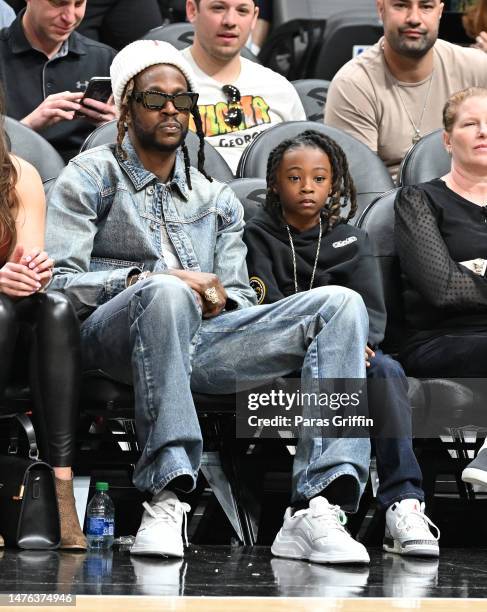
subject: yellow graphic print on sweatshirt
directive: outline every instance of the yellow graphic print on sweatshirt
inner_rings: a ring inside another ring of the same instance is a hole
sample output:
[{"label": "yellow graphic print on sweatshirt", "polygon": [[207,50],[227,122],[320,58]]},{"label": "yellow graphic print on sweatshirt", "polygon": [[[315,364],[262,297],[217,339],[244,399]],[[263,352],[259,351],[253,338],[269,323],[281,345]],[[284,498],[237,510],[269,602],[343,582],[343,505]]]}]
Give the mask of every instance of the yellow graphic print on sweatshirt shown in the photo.
[{"label": "yellow graphic print on sweatshirt", "polygon": [[[210,137],[248,130],[260,125],[272,123],[269,113],[269,106],[261,96],[248,96],[243,96],[238,106],[242,109],[242,121],[239,127],[233,127],[226,124],[224,119],[228,110],[229,105],[225,102],[219,102],[216,104],[204,105],[198,106],[203,126],[203,131],[206,137]],[[196,130],[193,118],[191,115],[189,128],[193,131],[197,131]]]}]

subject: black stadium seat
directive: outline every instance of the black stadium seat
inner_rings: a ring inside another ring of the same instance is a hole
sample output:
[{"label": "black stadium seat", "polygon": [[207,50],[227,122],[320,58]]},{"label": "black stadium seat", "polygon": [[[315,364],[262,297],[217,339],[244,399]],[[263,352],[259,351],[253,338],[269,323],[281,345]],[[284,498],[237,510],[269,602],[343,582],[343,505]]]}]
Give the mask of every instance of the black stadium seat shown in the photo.
[{"label": "black stadium seat", "polygon": [[245,221],[249,220],[260,208],[262,208],[265,201],[266,187],[266,183],[265,179],[259,178],[242,178],[233,180],[229,183],[229,187],[231,187],[244,207]]},{"label": "black stadium seat", "polygon": [[192,45],[194,37],[194,30],[192,25],[186,22],[174,23],[154,28],[142,36],[142,40],[158,40],[168,42],[180,50]]},{"label": "black stadium seat", "polygon": [[375,0],[273,0],[273,26],[277,27],[281,24],[294,19],[327,19],[333,14],[347,10],[352,13],[365,8],[375,9]]},{"label": "black stadium seat", "polygon": [[451,160],[443,144],[443,129],[439,129],[423,137],[414,145],[409,150],[405,156],[400,167],[399,174],[399,185],[412,185],[438,178],[448,173],[450,169]]},{"label": "black stadium seat", "polygon": [[265,178],[267,161],[270,152],[283,140],[294,137],[306,130],[313,129],[319,131],[333,139],[342,147],[347,156],[350,169],[357,190],[358,208],[356,219],[365,208],[379,195],[395,186],[383,162],[365,145],[353,137],[338,129],[319,123],[308,121],[300,121],[277,124],[259,135],[244,151],[237,170],[237,177],[258,177]]},{"label": "black stadium seat", "polygon": [[398,189],[395,188],[387,192],[375,200],[361,215],[356,224],[367,231],[372,242],[374,253],[378,260],[383,280],[384,294],[388,316],[387,323],[387,332],[383,347],[385,352],[392,353],[397,353],[400,347],[406,325],[402,304],[400,267],[394,240],[394,202]]},{"label": "black stadium seat", "polygon": [[[190,23],[185,22],[181,23],[174,23],[154,28],[141,37],[146,40],[158,40],[167,42],[171,44],[179,50],[182,50],[189,46],[193,43],[194,35],[194,28]],[[258,58],[245,46],[241,51],[241,56],[253,61],[259,63]]]},{"label": "black stadium seat", "polygon": [[50,143],[37,133],[11,117],[5,117],[5,128],[10,144],[10,148],[11,152],[31,163],[36,168],[40,175],[43,182],[57,177],[65,166],[63,159]]},{"label": "black stadium seat", "polygon": [[300,79],[292,82],[298,93],[304,108],[308,121],[322,122],[324,117],[324,109],[330,81],[319,79]]},{"label": "black stadium seat", "polygon": [[383,26],[379,19],[375,10],[366,10],[358,12],[345,12],[334,15],[328,19],[322,45],[317,55],[313,74],[313,78],[331,80],[342,66],[354,57],[360,48],[375,44],[383,34]]},{"label": "black stadium seat", "polygon": [[303,79],[308,77],[316,57],[316,52],[320,47],[326,27],[326,20],[293,19],[284,23],[273,29],[265,41],[259,54],[259,58],[262,64],[284,76],[289,80]]},{"label": "black stadium seat", "polygon": [[[205,168],[208,174],[220,181],[225,182],[231,181],[234,178],[231,170],[222,156],[209,144],[205,142],[205,158],[206,156]],[[114,120],[99,127],[93,132],[88,137],[82,146],[80,152],[102,145],[116,143],[117,135],[116,121]],[[199,140],[195,133],[188,131],[186,139],[191,162],[193,166],[197,167],[197,155],[199,148]]]}]

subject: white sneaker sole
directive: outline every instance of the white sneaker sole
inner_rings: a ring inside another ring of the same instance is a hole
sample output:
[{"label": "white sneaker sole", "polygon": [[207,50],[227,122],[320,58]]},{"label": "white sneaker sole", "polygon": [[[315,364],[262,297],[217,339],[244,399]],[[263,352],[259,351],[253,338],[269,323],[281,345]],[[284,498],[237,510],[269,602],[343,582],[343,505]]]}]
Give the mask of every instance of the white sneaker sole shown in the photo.
[{"label": "white sneaker sole", "polygon": [[138,546],[134,544],[130,550],[130,555],[141,555],[154,556],[169,557],[184,558],[184,551],[180,551],[163,549],[157,548],[153,546]]},{"label": "white sneaker sole", "polygon": [[436,545],[431,545],[423,544],[413,545],[403,548],[398,540],[393,540],[393,545],[383,542],[383,550],[386,552],[399,554],[405,556],[437,557],[439,557],[439,547]]},{"label": "white sneaker sole", "polygon": [[307,546],[299,546],[294,537],[290,539],[279,538],[279,533],[271,548],[272,554],[277,557],[299,560],[306,560],[312,562],[326,564],[342,564],[355,563],[366,564],[370,563],[370,558],[366,550],[362,551],[357,551],[331,552],[327,553],[314,551]]},{"label": "white sneaker sole", "polygon": [[476,468],[465,468],[462,473],[461,477],[463,481],[468,483],[475,484],[485,487],[487,487],[487,471]]}]

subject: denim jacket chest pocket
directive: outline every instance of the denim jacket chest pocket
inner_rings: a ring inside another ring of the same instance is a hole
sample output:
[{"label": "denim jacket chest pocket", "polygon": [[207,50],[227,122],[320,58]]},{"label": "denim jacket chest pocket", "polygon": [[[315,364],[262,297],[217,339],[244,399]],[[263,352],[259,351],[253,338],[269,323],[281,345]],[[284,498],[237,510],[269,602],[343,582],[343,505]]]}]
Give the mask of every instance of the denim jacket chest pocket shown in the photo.
[{"label": "denim jacket chest pocket", "polygon": [[213,270],[214,262],[210,254],[215,253],[218,229],[218,207],[215,201],[210,202],[200,201],[198,206],[188,206],[188,202],[174,194],[171,199],[167,200],[164,212],[167,230],[171,240],[185,268],[197,271],[209,272]]},{"label": "denim jacket chest pocket", "polygon": [[160,234],[157,230],[158,226],[154,216],[146,212],[150,206],[153,198],[146,197],[144,192],[132,193],[127,189],[118,189],[114,192],[102,194],[102,209],[103,213],[99,218],[97,224],[97,231],[91,260],[99,265],[107,266],[110,261],[119,263],[121,267],[126,267],[122,262],[128,262],[127,266],[135,265],[142,269],[147,262],[151,269],[160,257]]}]

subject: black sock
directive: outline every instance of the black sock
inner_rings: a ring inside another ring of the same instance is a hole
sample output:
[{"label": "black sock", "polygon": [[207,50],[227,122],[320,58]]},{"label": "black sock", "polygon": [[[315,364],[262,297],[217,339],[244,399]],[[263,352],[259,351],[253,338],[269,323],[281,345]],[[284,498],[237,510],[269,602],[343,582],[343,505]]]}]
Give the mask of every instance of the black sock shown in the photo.
[{"label": "black sock", "polygon": [[181,492],[186,493],[190,491],[193,487],[193,479],[188,475],[182,475],[177,477],[170,481],[166,488],[166,489],[171,491],[176,494]]}]

